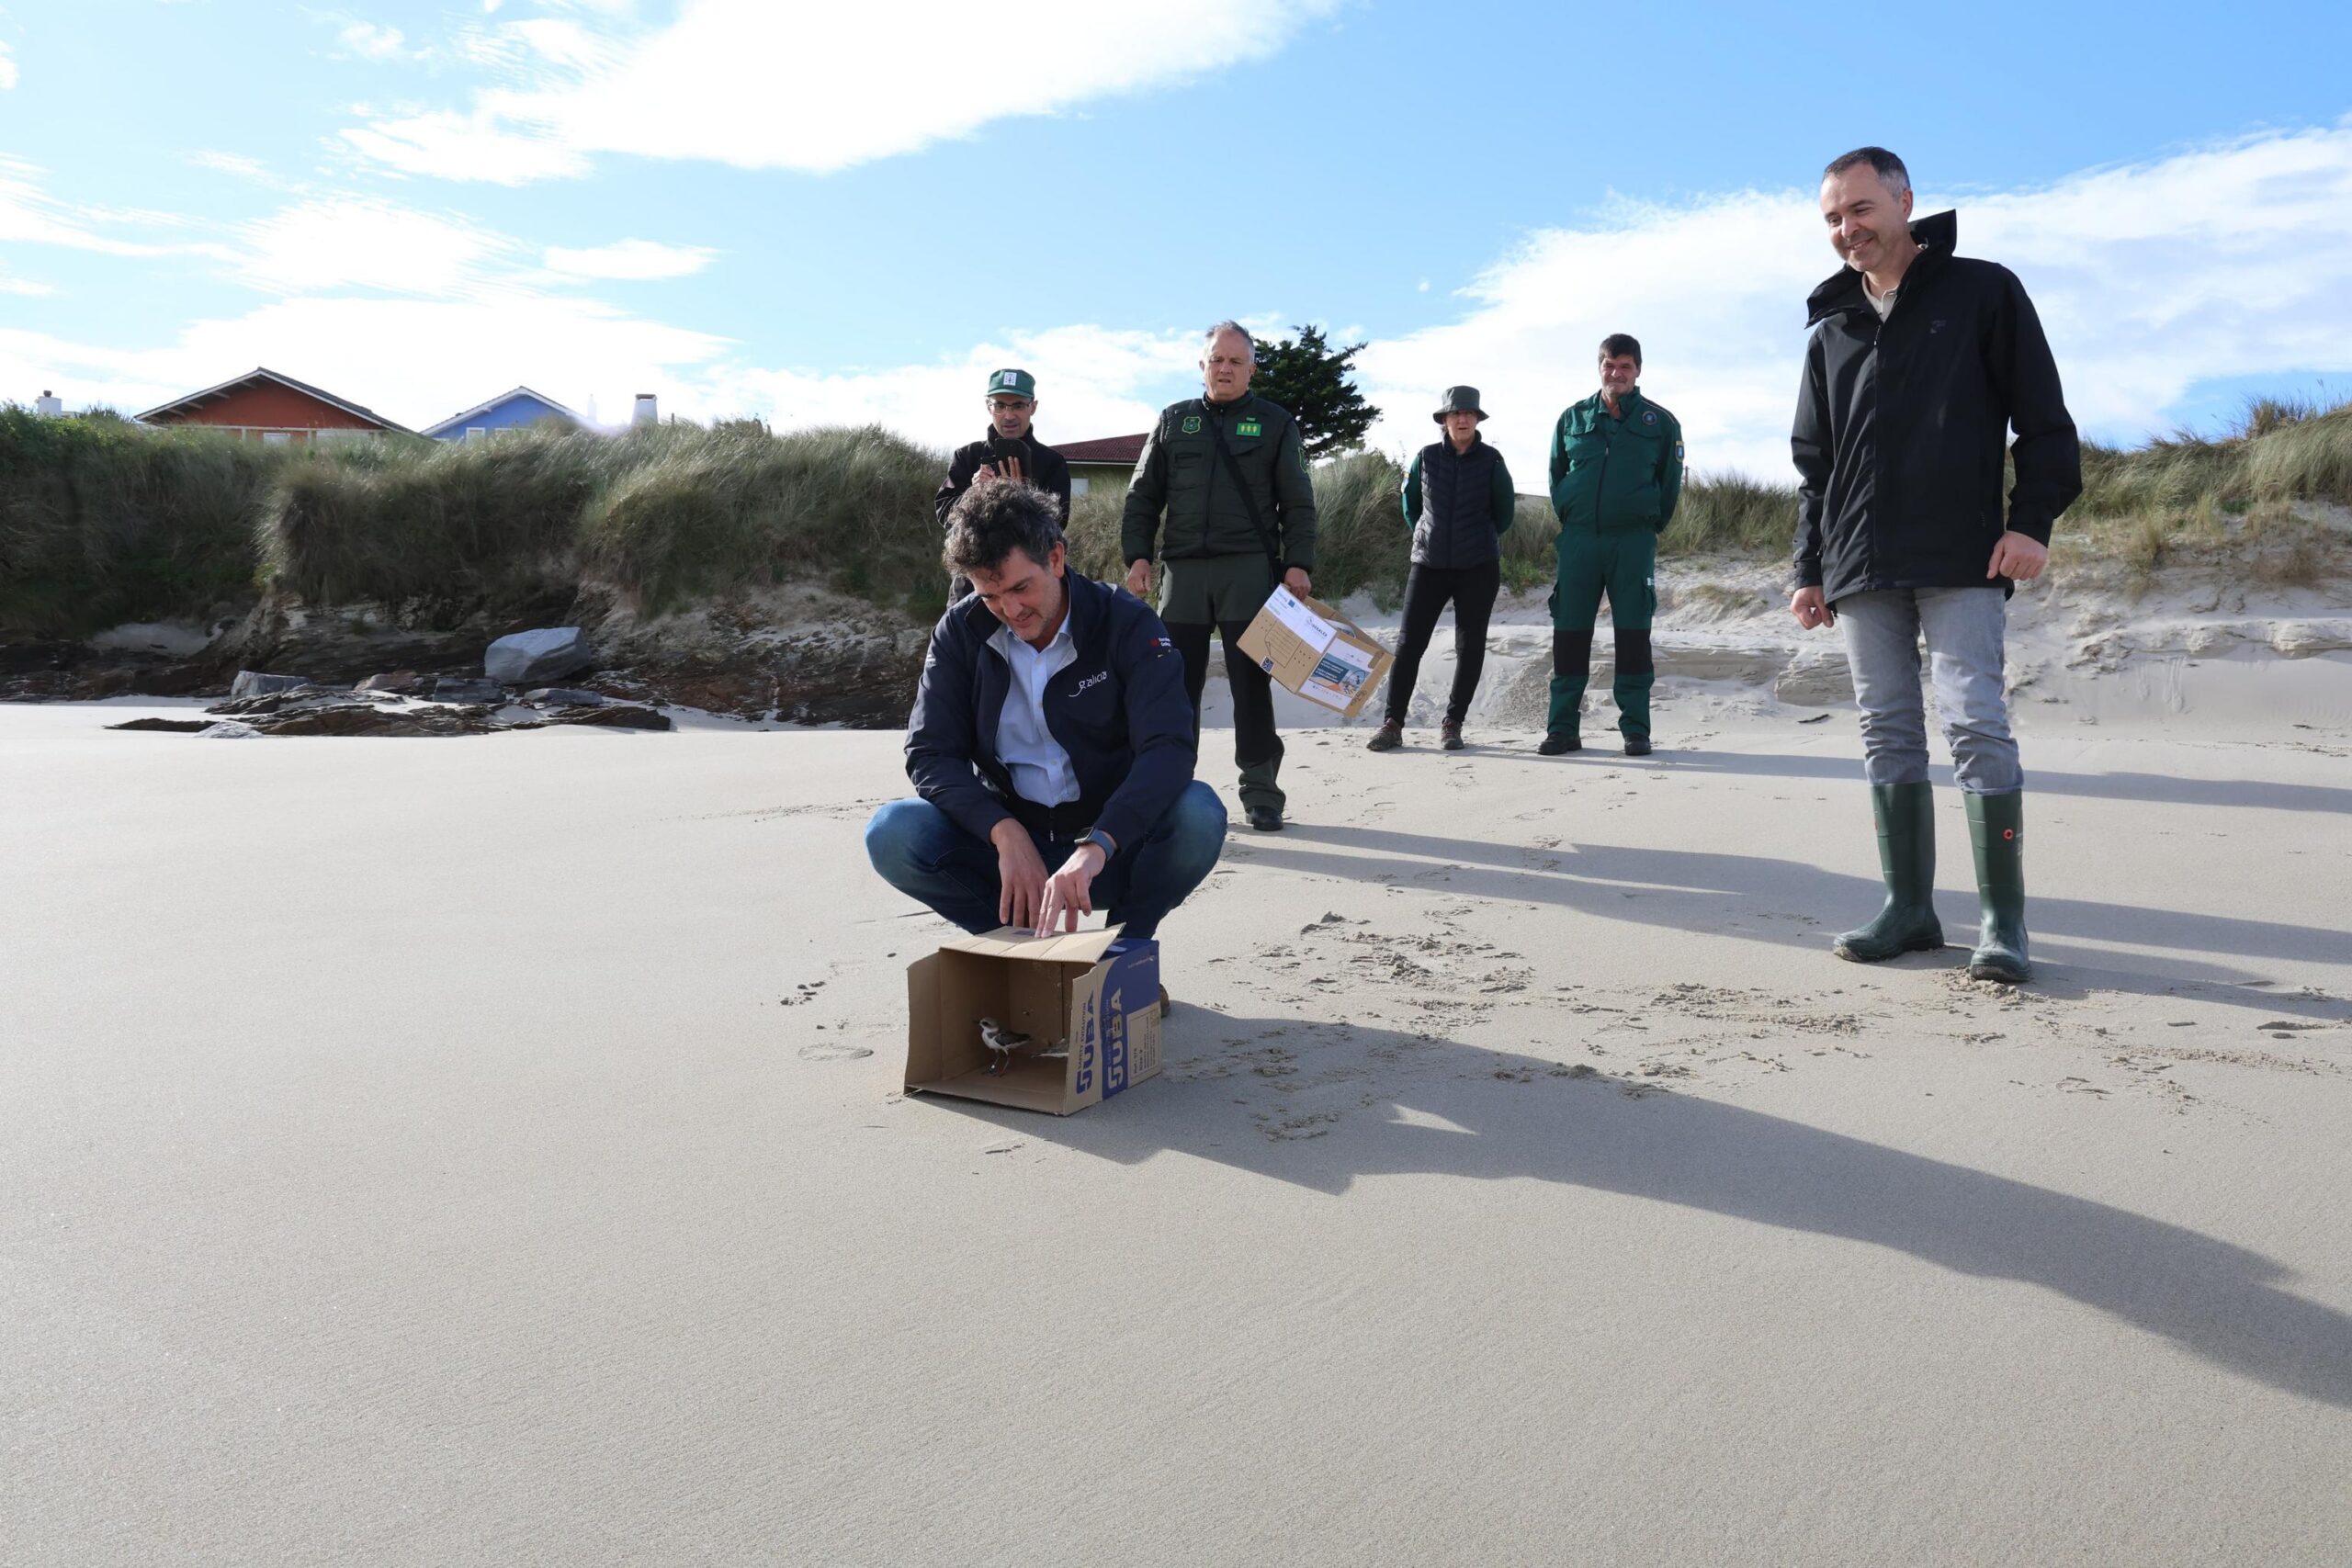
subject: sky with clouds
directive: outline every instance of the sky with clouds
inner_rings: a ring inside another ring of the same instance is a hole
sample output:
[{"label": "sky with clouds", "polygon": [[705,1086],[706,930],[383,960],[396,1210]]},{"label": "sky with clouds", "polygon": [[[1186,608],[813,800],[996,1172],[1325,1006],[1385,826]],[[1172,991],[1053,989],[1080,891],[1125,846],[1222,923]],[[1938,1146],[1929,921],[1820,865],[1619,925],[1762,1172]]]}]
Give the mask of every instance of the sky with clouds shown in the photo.
[{"label": "sky with clouds", "polygon": [[942,446],[976,434],[985,370],[1019,363],[1037,374],[1049,442],[1131,433],[1192,387],[1199,326],[1227,314],[1274,330],[1310,321],[1353,343],[1384,447],[1420,444],[1439,389],[1475,382],[1526,489],[1558,408],[1589,392],[1597,338],[1623,329],[1645,343],[1645,389],[1681,416],[1695,467],[1784,478],[1805,291],[1834,266],[1811,197],[1822,162],[1865,141],[1894,146],[1910,162],[1925,209],[1958,207],[1962,250],[2011,265],[2037,299],[2085,429],[2112,442],[2219,421],[2253,393],[2352,394],[2352,9],[2278,0],[2253,25],[2167,26],[2144,6],[1991,4],[1829,28],[1819,6],[1407,6],[1373,0],[987,1],[533,0],[277,5],[259,0],[0,0],[0,398],[141,409],[264,364],[420,426],[521,382],[614,420],[644,390],[687,418],[758,414],[783,427],[876,421]]}]

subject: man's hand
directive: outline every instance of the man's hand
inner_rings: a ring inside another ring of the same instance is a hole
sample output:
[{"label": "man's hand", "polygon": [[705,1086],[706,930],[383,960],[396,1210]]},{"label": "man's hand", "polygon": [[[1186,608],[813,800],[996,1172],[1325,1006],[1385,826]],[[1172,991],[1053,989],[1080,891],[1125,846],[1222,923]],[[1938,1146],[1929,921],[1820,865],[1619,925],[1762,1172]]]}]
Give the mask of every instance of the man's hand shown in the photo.
[{"label": "man's hand", "polygon": [[2039,576],[2045,569],[2048,558],[2047,547],[2018,532],[2012,530],[2005,532],[1997,542],[1988,565],[1987,579],[2005,577],[2016,581],[2029,581]]},{"label": "man's hand", "polygon": [[998,852],[1001,886],[999,919],[1004,924],[1034,929],[1038,923],[1047,879],[1046,868],[1028,833],[1016,819],[1007,818],[990,831],[990,840]]},{"label": "man's hand", "polygon": [[1835,625],[1835,614],[1826,600],[1823,590],[1816,585],[1795,590],[1791,601],[1791,610],[1802,627],[1809,629]]},{"label": "man's hand", "polygon": [[1061,868],[1045,882],[1042,906],[1035,927],[1041,932],[1056,930],[1076,931],[1081,916],[1091,913],[1091,885],[1106,862],[1102,846],[1090,840],[1080,844]]},{"label": "man's hand", "polygon": [[1283,573],[1283,583],[1294,595],[1304,598],[1311,593],[1311,580],[1308,573],[1302,568],[1291,567]]},{"label": "man's hand", "polygon": [[1148,559],[1138,559],[1129,566],[1125,581],[1127,591],[1137,598],[1149,601],[1153,587],[1153,569]]},{"label": "man's hand", "polygon": [[982,463],[976,466],[970,482],[970,487],[975,488],[998,480],[1001,477],[995,464]]},{"label": "man's hand", "polygon": [[1010,456],[1001,460],[1000,470],[1001,477],[1012,482],[1023,482],[1025,477],[1019,457]]}]

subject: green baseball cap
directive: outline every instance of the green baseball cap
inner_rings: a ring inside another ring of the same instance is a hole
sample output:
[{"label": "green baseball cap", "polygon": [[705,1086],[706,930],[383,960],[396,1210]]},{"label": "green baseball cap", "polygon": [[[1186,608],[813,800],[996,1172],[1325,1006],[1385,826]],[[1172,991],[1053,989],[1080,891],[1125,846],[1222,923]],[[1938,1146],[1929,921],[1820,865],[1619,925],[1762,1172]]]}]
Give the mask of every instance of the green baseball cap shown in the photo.
[{"label": "green baseball cap", "polygon": [[1002,368],[990,373],[986,395],[992,397],[1001,395],[1014,396],[1034,400],[1035,396],[1035,382],[1030,372],[1018,368]]}]

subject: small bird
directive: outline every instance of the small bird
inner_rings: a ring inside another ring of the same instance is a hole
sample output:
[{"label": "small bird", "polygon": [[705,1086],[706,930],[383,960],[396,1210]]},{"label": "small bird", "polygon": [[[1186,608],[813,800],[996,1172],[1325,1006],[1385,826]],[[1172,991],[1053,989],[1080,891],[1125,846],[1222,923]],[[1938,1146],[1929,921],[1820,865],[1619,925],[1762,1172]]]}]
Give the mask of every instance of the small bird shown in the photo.
[{"label": "small bird", "polygon": [[1010,1030],[993,1019],[983,1018],[978,1021],[982,1043],[995,1058],[987,1071],[991,1075],[1001,1073],[1009,1065],[1013,1054],[1033,1043],[1030,1035]]}]

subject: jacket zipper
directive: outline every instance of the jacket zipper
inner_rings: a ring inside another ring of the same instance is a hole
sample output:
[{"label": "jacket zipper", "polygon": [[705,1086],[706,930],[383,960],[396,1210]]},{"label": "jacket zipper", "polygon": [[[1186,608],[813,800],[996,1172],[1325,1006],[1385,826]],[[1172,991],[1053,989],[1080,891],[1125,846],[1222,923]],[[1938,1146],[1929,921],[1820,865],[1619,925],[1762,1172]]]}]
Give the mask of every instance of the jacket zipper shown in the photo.
[{"label": "jacket zipper", "polygon": [[[1597,476],[1594,495],[1594,513],[1593,523],[1596,533],[1600,530],[1601,503],[1605,494],[1606,472],[1609,460],[1613,449],[1613,434],[1603,426],[1600,430],[1604,439],[1603,456]],[[1610,417],[1603,403],[1602,417]]]}]

